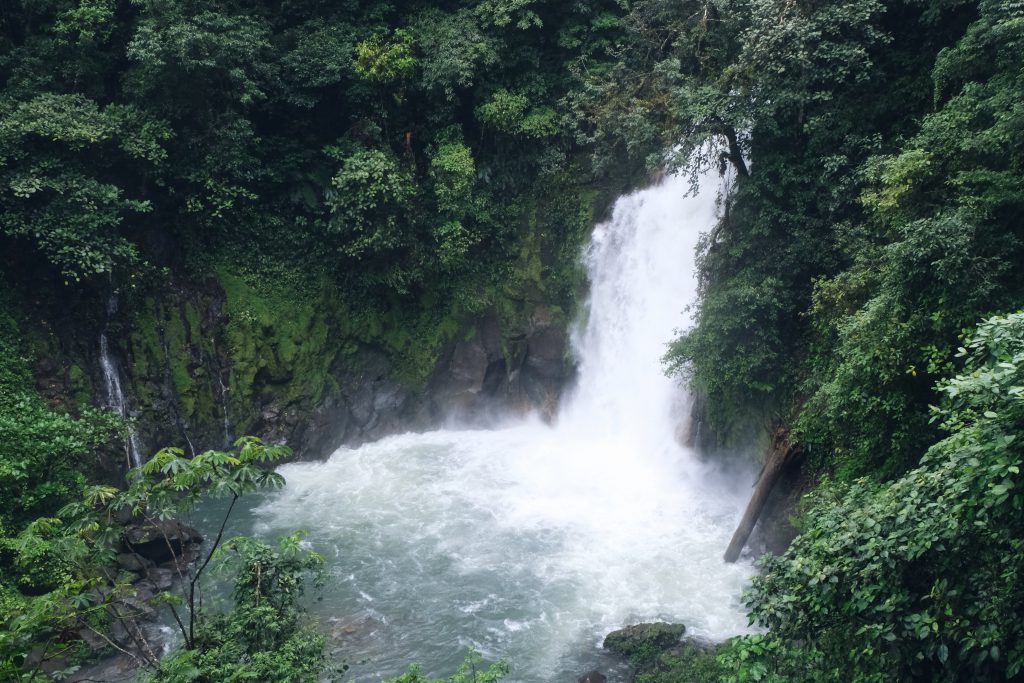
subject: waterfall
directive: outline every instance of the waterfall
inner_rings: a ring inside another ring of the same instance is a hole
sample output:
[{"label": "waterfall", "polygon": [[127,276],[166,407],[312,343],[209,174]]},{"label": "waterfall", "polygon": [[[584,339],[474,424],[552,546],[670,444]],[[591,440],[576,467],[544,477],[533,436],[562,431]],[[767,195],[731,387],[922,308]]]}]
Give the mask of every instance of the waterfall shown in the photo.
[{"label": "waterfall", "polygon": [[231,429],[229,418],[227,395],[227,388],[222,377],[222,373],[219,369],[216,373],[217,380],[219,385],[223,420],[222,419],[223,433],[223,448],[229,448],[232,446]]},{"label": "waterfall", "polygon": [[[104,381],[105,395],[105,405],[114,410],[122,417],[127,419],[130,415],[122,386],[120,365],[110,350],[109,337],[109,328],[112,317],[116,314],[118,306],[118,299],[116,294],[112,293],[107,301],[105,322],[99,336],[100,365]],[[136,431],[129,425],[125,446],[128,463],[132,468],[142,465],[141,456],[142,451]]]},{"label": "waterfall", "polygon": [[310,544],[327,557],[335,578],[314,609],[337,628],[339,647],[349,659],[366,661],[351,671],[364,681],[398,674],[409,661],[419,661],[431,676],[451,671],[469,644],[490,658],[506,657],[512,665],[511,681],[571,680],[603,660],[599,645],[606,632],[640,620],[683,621],[692,635],[717,641],[748,630],[739,597],[753,570],[748,563],[726,565],[721,559],[752,478],[726,477],[701,460],[679,437],[681,421],[687,419],[688,395],[679,382],[664,375],[661,359],[676,330],[689,324],[683,311],[695,295],[693,259],[697,239],[715,220],[716,178],[705,178],[703,193],[688,198],[686,180],[670,177],[661,184],[619,199],[608,222],[597,227],[584,257],[591,285],[587,311],[572,335],[579,366],[578,380],[553,427],[534,419],[491,430],[447,430],[391,437],[356,449],[340,448],[327,462],[289,464],[280,469],[289,485],[242,515],[243,531],[272,536],[293,528],[311,529]]}]

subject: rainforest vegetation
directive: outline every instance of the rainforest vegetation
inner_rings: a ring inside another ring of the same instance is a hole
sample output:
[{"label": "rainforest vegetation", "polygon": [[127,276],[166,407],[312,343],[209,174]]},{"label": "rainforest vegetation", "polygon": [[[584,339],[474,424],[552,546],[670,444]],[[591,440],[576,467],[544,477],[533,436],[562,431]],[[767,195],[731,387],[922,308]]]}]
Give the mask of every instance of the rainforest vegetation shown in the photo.
[{"label": "rainforest vegetation", "polygon": [[[90,658],[116,650],[149,608],[173,611],[180,643],[168,655],[134,648],[154,681],[309,680],[344,674],[303,609],[303,587],[314,584],[323,560],[292,536],[275,546],[249,539],[209,539],[184,588],[211,563],[232,587],[230,607],[203,607],[188,589],[157,591],[155,607],[140,606],[115,559],[125,524],[162,525],[209,495],[229,499],[284,482],[267,467],[287,451],[254,438],[199,445],[200,454],[169,447],[126,476],[120,446],[131,423],[102,405],[96,362],[81,350],[110,319],[115,294],[138,377],[131,388],[145,404],[159,399],[153,378],[167,376],[180,421],[221,420],[204,378],[179,350],[230,364],[228,416],[242,429],[260,425],[251,398],[275,384],[296,401],[316,402],[333,390],[328,368],[361,361],[356,348],[381,348],[401,382],[420,389],[466,321],[489,311],[514,328],[539,301],[567,316],[584,286],[576,260],[588,230],[614,196],[660,170],[725,173],[720,222],[701,242],[695,325],[668,348],[665,367],[689,380],[720,450],[768,424],[784,424],[799,452],[804,495],[792,516],[799,533],[785,554],[765,557],[744,603],[763,633],[646,660],[637,681],[1004,681],[1024,678],[1024,497],[1021,480],[1024,382],[1024,3],[1017,0],[453,0],[446,2],[360,0],[8,0],[0,10],[0,679],[37,681],[69,675]],[[198,301],[181,294],[213,288],[228,309],[225,328],[210,336]],[[497,680],[503,665],[481,671],[472,659],[451,680]],[[399,681],[427,680],[414,668]]]}]

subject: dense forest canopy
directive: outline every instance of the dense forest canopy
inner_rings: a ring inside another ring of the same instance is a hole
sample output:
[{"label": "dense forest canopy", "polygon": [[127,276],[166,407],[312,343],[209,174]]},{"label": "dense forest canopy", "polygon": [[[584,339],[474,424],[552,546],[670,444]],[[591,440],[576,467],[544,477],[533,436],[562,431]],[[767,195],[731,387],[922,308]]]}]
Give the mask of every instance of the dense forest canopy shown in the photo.
[{"label": "dense forest canopy", "polygon": [[[81,623],[104,635],[114,594],[96,593],[112,548],[103,540],[116,510],[143,510],[164,481],[236,496],[264,483],[246,463],[265,454],[257,440],[193,461],[167,450],[123,492],[99,486],[98,455],[124,425],[72,376],[70,401],[38,392],[39,298],[73,301],[85,329],[94,329],[112,292],[136,310],[214,272],[225,290],[267,286],[331,300],[361,340],[385,345],[412,383],[423,381],[462,319],[493,310],[514,319],[529,300],[571,309],[581,289],[577,253],[601,203],[657,169],[728,174],[719,224],[702,239],[696,324],[671,344],[666,365],[689,379],[720,447],[735,446],[751,424],[782,421],[802,451],[807,496],[798,513],[799,535],[785,555],[766,558],[746,600],[752,619],[769,630],[731,641],[717,654],[658,660],[646,680],[1018,680],[1024,663],[1024,501],[1020,489],[1024,328],[1019,311],[1024,295],[1024,4],[1015,0],[662,0],[389,2],[374,0],[12,0],[0,6],[0,461],[0,675],[31,681],[45,676],[36,653],[75,650]],[[156,680],[215,680],[262,648],[281,655],[252,669],[260,677],[292,667],[296,680],[314,680],[324,665],[323,644],[291,598],[261,607],[245,577],[260,562],[277,568],[286,585],[298,587],[319,562],[288,539],[281,548],[235,543],[236,612],[210,616],[212,626],[154,669]],[[225,335],[236,348],[292,302],[279,297],[235,313]],[[248,625],[267,637],[232,648],[211,634]],[[230,389],[241,396],[266,359],[233,376]],[[323,378],[294,386],[320,396]],[[192,380],[171,368],[179,389]]]},{"label": "dense forest canopy", "polygon": [[571,85],[574,65],[605,62],[620,8],[613,2],[569,4],[505,2],[455,3],[321,2],[103,2],[7,3],[2,16],[4,234],[70,280],[93,280],[110,273],[120,278],[157,264],[152,243],[172,241],[191,253],[234,246],[241,252],[287,260],[298,252],[355,291],[406,294],[412,290],[466,289],[485,284],[516,247],[515,227],[501,218],[524,210],[518,205],[537,183],[572,183],[574,144],[572,122],[555,107]]}]

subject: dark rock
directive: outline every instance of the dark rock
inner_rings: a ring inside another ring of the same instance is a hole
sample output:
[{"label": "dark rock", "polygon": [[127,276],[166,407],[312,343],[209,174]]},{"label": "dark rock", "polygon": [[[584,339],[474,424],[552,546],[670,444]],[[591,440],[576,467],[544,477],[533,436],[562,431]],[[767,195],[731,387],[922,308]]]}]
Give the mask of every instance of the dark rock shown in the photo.
[{"label": "dark rock", "polygon": [[131,636],[124,619],[114,619],[110,625],[110,636],[113,641],[121,645],[125,645],[129,644],[131,640]]},{"label": "dark rock", "polygon": [[374,412],[379,416],[400,413],[408,396],[408,392],[399,385],[387,382],[381,382],[374,388],[376,389],[373,403]]},{"label": "dark rock", "polygon": [[542,379],[556,381],[565,379],[567,367],[565,356],[567,345],[566,335],[562,328],[549,323],[537,328],[527,339],[527,349],[524,361],[525,367]]},{"label": "dark rock", "polygon": [[115,562],[122,568],[130,572],[141,572],[150,567],[156,565],[153,561],[136,553],[120,553],[115,557]]},{"label": "dark rock", "polygon": [[125,530],[123,538],[126,546],[133,553],[157,563],[165,562],[181,555],[188,545],[202,543],[202,535],[195,529],[175,520],[167,520],[149,524],[133,524]]},{"label": "dark rock", "polygon": [[186,547],[173,558],[161,564],[160,567],[172,570],[175,574],[179,571],[184,572],[189,565],[197,560],[201,553],[198,545],[193,544]]},{"label": "dark rock", "polygon": [[135,590],[135,599],[138,600],[147,602],[155,596],[156,590],[154,585],[151,582],[146,581],[137,583],[133,586]]},{"label": "dark rock", "polygon": [[596,670],[593,670],[578,678],[578,683],[606,683],[607,679],[603,674]]},{"label": "dark rock", "polygon": [[83,628],[78,631],[79,637],[94,651],[101,651],[108,647],[108,643],[92,629],[88,628]]},{"label": "dark rock", "polygon": [[147,571],[146,575],[147,581],[152,583],[156,591],[160,592],[170,590],[173,586],[178,577],[177,573],[173,569],[167,568],[152,568]]},{"label": "dark rock", "polygon": [[657,623],[643,623],[629,626],[611,633],[604,639],[603,648],[630,659],[647,659],[678,644],[685,631],[685,626],[681,624]]},{"label": "dark rock", "polygon": [[145,601],[153,597],[151,593],[148,595],[144,594],[137,594],[136,597],[126,597],[121,599],[122,608],[120,610],[121,614],[130,619],[141,619],[150,620],[156,618],[156,610]]},{"label": "dark rock", "polygon": [[482,388],[489,364],[488,353],[480,342],[479,335],[470,340],[462,340],[456,343],[449,362],[449,380],[453,389],[478,393]]},{"label": "dark rock", "polygon": [[[138,394],[128,397],[137,421],[137,437],[146,445],[193,443],[196,450],[224,447],[235,435],[255,434],[269,443],[288,444],[297,459],[324,458],[341,445],[354,446],[400,431],[434,428],[450,419],[482,427],[504,418],[508,413],[538,410],[550,416],[572,367],[566,361],[565,317],[557,307],[544,305],[539,291],[513,310],[491,311],[463,319],[439,353],[436,365],[423,385],[399,374],[393,351],[374,341],[352,345],[328,340],[321,350],[327,376],[322,392],[294,391],[307,379],[273,346],[284,338],[269,320],[252,329],[258,338],[256,357],[269,359],[249,383],[250,388],[231,387],[232,363],[253,361],[257,358],[237,357],[218,342],[230,321],[223,279],[212,275],[201,282],[175,282],[154,305],[148,304],[143,314],[172,322],[166,328],[185,331],[184,344],[174,343],[174,358],[168,358],[165,324],[151,326],[137,334],[127,313],[112,320],[121,347],[116,350],[124,361],[127,385]],[[67,385],[67,362],[40,363],[37,374],[48,386],[52,376]],[[124,463],[123,452],[103,456],[112,480],[120,480]],[[188,371],[188,395],[182,395],[167,362]],[[99,388],[99,369],[93,358],[86,370]],[[169,560],[167,550],[156,550],[163,558],[142,555],[159,563]],[[301,333],[290,341],[302,347]],[[70,336],[61,346],[75,346]],[[85,336],[94,341],[98,329]]]},{"label": "dark rock", "polygon": [[137,663],[128,655],[116,654],[99,662],[85,666],[72,675],[67,680],[72,683],[77,682],[89,682],[104,681],[108,683],[127,683],[136,679],[136,673]]}]

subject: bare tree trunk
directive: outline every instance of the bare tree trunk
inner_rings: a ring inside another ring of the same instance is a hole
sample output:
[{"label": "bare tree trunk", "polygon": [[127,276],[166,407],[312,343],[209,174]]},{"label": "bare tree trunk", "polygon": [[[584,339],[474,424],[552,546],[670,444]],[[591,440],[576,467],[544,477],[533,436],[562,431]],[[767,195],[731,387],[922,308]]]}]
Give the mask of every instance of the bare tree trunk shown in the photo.
[{"label": "bare tree trunk", "polygon": [[728,159],[733,165],[739,176],[745,177],[749,177],[749,170],[744,159],[736,131],[731,127],[726,126],[723,133],[728,143],[729,147]]},{"label": "bare tree trunk", "polygon": [[769,496],[785,466],[792,460],[796,450],[790,445],[788,429],[780,423],[774,426],[768,457],[742,519],[732,538],[724,556],[725,561],[731,563],[737,560],[763,510]]}]

